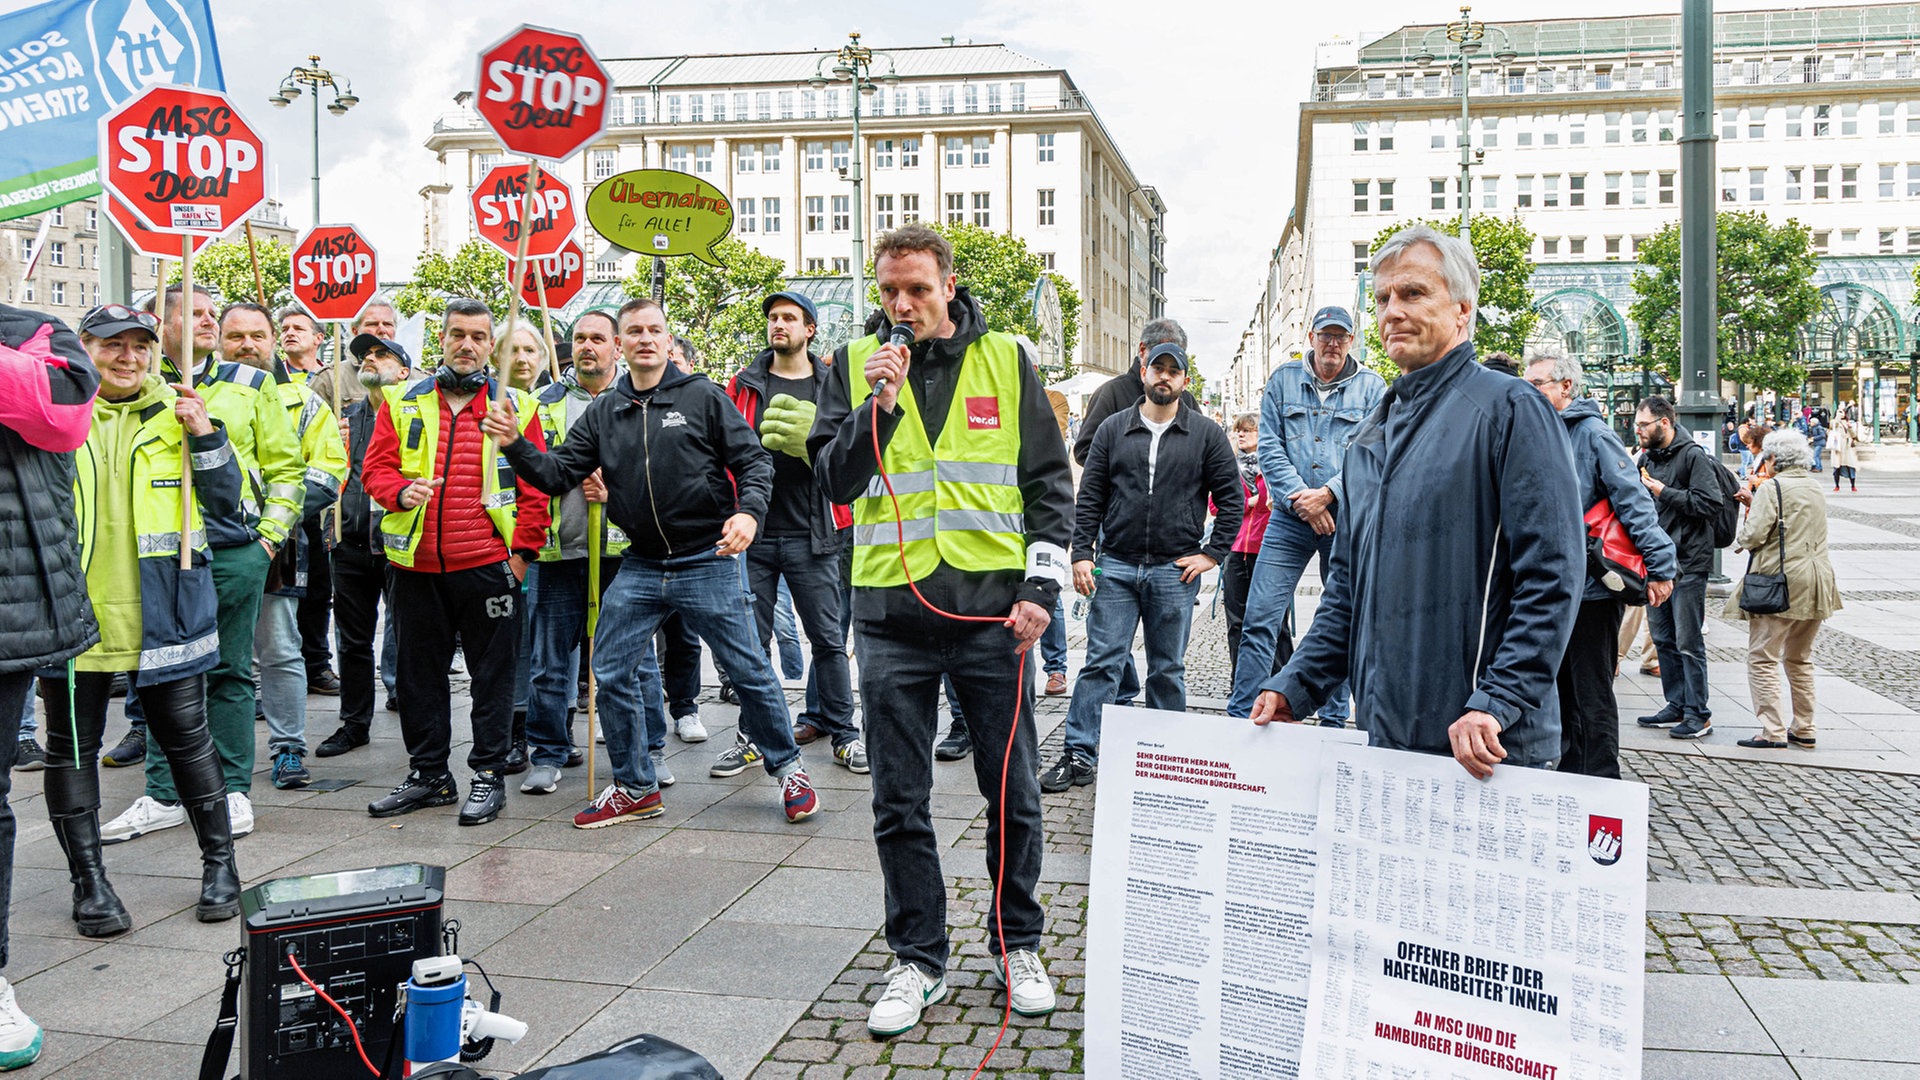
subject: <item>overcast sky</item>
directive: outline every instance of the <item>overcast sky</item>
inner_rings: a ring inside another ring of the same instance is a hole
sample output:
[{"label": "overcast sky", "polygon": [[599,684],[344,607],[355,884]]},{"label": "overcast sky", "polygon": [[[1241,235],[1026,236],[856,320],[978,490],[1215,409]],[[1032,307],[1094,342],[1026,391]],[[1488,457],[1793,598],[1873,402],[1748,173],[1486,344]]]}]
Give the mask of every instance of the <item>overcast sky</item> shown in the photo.
[{"label": "overcast sky", "polygon": [[[1291,206],[1298,108],[1310,85],[1315,44],[1327,39],[1457,18],[1458,3],[1375,0],[1364,4],[1138,0],[991,0],[883,7],[835,1],[710,0],[695,4],[638,4],[553,0],[534,5],[493,0],[334,0],[324,3],[211,0],[228,90],[268,140],[270,182],[297,229],[309,224],[310,104],[275,110],[265,100],[289,68],[316,52],[324,65],[348,76],[363,103],[341,118],[321,113],[322,216],[368,229],[382,259],[382,278],[405,275],[422,245],[419,188],[437,179],[437,165],[423,144],[436,116],[453,108],[452,95],[473,85],[478,51],[525,20],[584,34],[601,57],[837,48],[855,27],[874,48],[936,44],[943,35],[1005,44],[1044,63],[1064,68],[1087,95],[1142,183],[1156,186],[1167,204],[1169,314],[1185,323],[1204,372],[1223,373],[1257,301],[1265,263]],[[1680,0],[1490,1],[1474,5],[1474,16],[1492,21],[1571,15],[1677,13]],[[0,11],[28,5],[0,0]]]}]

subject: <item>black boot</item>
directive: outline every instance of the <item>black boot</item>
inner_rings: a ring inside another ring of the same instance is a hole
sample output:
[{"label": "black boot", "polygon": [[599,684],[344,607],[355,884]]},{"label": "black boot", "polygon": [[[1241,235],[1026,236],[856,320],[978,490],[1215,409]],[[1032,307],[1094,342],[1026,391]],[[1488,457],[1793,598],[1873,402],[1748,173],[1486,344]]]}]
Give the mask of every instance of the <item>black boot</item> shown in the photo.
[{"label": "black boot", "polygon": [[526,772],[529,767],[528,745],[526,732],[527,712],[523,709],[516,709],[513,718],[510,737],[510,748],[505,762],[499,771],[504,775],[515,775]]},{"label": "black boot", "polygon": [[55,835],[66,855],[74,888],[72,915],[80,933],[87,937],[104,937],[126,932],[131,926],[130,916],[105,875],[101,852],[101,842],[97,810],[87,810],[51,819]]},{"label": "black boot", "polygon": [[195,910],[196,917],[203,922],[219,922],[239,915],[240,881],[235,862],[227,800],[223,795],[201,803],[187,803],[188,818],[200,842],[203,864],[201,895]]}]

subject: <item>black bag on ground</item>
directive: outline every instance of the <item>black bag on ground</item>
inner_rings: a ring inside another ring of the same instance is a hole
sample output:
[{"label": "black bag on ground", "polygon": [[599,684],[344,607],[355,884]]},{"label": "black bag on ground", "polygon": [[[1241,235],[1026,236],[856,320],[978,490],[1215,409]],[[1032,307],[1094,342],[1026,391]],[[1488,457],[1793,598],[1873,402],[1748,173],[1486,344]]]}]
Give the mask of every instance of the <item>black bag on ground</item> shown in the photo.
[{"label": "black bag on ground", "polygon": [[1781,614],[1790,608],[1789,588],[1785,572],[1786,551],[1784,541],[1784,504],[1779,482],[1776,478],[1771,482],[1779,509],[1776,531],[1781,562],[1780,572],[1776,574],[1755,574],[1752,570],[1753,553],[1749,552],[1749,565],[1741,585],[1740,608],[1748,614],[1757,615]]},{"label": "black bag on ground", "polygon": [[648,1034],[618,1043],[605,1050],[573,1062],[545,1067],[520,1074],[520,1080],[724,1080],[720,1073],[701,1055],[664,1039]]}]

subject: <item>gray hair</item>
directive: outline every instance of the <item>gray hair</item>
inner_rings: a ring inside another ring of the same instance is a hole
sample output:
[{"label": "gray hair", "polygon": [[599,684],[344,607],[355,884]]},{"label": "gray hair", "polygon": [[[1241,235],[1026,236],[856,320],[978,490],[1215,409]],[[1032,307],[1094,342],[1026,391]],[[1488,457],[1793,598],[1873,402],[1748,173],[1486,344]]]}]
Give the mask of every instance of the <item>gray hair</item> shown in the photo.
[{"label": "gray hair", "polygon": [[1405,254],[1416,244],[1424,243],[1433,246],[1441,257],[1441,272],[1451,298],[1477,309],[1480,277],[1477,259],[1470,245],[1462,239],[1441,233],[1426,225],[1414,224],[1395,232],[1374,254],[1369,262],[1369,270],[1376,276],[1383,265]]},{"label": "gray hair", "polygon": [[1580,364],[1559,349],[1550,347],[1536,349],[1529,346],[1524,353],[1523,369],[1542,363],[1552,363],[1550,377],[1556,381],[1571,381],[1573,395],[1578,396],[1584,391],[1584,372]]},{"label": "gray hair", "polygon": [[[399,314],[393,303],[388,300],[384,294],[376,294],[375,298],[367,303],[362,310],[350,323],[350,328],[357,335],[361,330],[366,321],[368,313],[374,308],[386,308],[397,323],[399,319]],[[464,312],[469,315],[473,312]]]},{"label": "gray hair", "polygon": [[1792,427],[1783,427],[1768,434],[1762,442],[1762,452],[1771,455],[1776,468],[1811,468],[1813,458],[1810,445],[1806,437]]},{"label": "gray hair", "polygon": [[1186,333],[1177,321],[1170,318],[1159,318],[1148,322],[1143,327],[1140,334],[1140,343],[1150,350],[1156,345],[1170,343],[1180,346],[1183,351],[1187,348],[1188,339]]}]

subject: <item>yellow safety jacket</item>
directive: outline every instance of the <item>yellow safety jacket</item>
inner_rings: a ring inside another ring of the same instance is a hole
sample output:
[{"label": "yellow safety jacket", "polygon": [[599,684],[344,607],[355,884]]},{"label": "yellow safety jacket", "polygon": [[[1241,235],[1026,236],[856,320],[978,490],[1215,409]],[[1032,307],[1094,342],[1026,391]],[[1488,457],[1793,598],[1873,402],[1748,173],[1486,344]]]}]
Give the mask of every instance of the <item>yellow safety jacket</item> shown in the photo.
[{"label": "yellow safety jacket", "polygon": [[[432,479],[439,461],[440,401],[432,376],[409,384],[383,387],[397,437],[401,474],[411,478]],[[482,468],[482,504],[503,542],[511,551],[515,526],[517,489],[515,474],[500,449],[489,440],[487,445],[494,457],[493,468]],[[432,501],[410,510],[388,510],[381,519],[381,538],[391,565],[411,569],[421,536],[422,514]],[[522,391],[502,387],[502,392],[511,397],[522,435],[538,419],[534,399]]]},{"label": "yellow safety jacket", "polygon": [[[943,563],[964,571],[1022,570],[1025,566],[1025,506],[1018,478],[1022,361],[1013,336],[989,331],[968,346],[948,414],[936,445],[930,445],[911,386],[901,385],[896,406],[903,414],[883,452],[882,461],[899,501],[900,521],[882,479],[876,474],[853,504],[852,584],[863,588],[905,585],[899,550],[904,538],[908,572],[918,581]],[[865,362],[882,344],[875,335],[848,344],[847,362],[853,408],[865,408],[872,391],[863,374]]]}]

